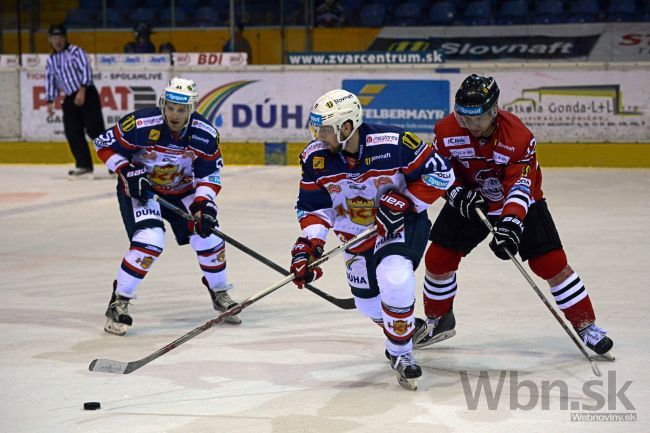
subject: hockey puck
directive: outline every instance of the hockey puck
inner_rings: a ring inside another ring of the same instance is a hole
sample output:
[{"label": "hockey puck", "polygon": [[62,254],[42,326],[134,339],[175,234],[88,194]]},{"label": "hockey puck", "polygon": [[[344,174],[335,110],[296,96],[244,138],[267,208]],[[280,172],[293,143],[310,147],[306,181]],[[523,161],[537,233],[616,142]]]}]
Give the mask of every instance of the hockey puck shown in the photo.
[{"label": "hockey puck", "polygon": [[99,402],[85,402],[84,405],[84,410],[96,410],[100,409],[101,406]]}]

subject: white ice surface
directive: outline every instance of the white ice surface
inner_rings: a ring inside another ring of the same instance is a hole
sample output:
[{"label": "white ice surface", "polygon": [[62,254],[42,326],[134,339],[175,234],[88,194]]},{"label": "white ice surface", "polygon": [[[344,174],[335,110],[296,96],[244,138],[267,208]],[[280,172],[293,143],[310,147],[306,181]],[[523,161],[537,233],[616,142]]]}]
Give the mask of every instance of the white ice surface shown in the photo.
[{"label": "white ice surface", "polygon": [[[342,311],[309,292],[287,285],[242,312],[242,326],[219,325],[127,376],[88,372],[88,365],[95,357],[129,361],[144,357],[216,316],[202,285],[196,258],[189,247],[178,247],[169,232],[165,252],[140,287],[132,312],[135,324],[124,338],[103,333],[103,315],[122,255],[128,246],[114,195],[115,180],[67,181],[64,166],[1,166],[0,181],[0,432],[126,432],[133,433],[156,432],[406,432],[429,433],[466,432],[650,432],[650,383],[649,364],[650,170],[578,169],[544,169],[544,189],[570,261],[589,289],[599,322],[615,340],[616,363],[600,363],[605,388],[592,388],[606,395],[608,370],[616,373],[616,389],[632,381],[625,394],[636,409],[629,411],[617,400],[615,410],[590,411],[598,416],[612,412],[636,413],[637,422],[570,422],[571,410],[561,410],[558,390],[552,391],[548,410],[539,403],[531,410],[510,409],[510,377],[506,378],[498,409],[490,410],[483,395],[476,410],[468,407],[459,371],[467,371],[473,388],[480,370],[489,371],[492,387],[496,388],[500,371],[516,371],[520,381],[564,381],[574,404],[594,404],[581,387],[595,378],[587,362],[511,263],[497,261],[485,242],[461,264],[456,302],[457,337],[415,354],[425,371],[417,393],[400,388],[383,354],[383,336],[378,328],[355,311]],[[294,167],[225,167],[219,205],[222,231],[286,267],[290,248],[299,232],[293,211],[300,169]],[[231,296],[241,300],[277,282],[283,277],[230,246],[228,250],[229,279],[236,287]],[[314,285],[340,298],[350,297],[340,257],[325,265],[325,277]],[[102,410],[83,411],[85,401],[101,401]],[[420,292],[424,269],[418,268],[418,311],[422,312]],[[519,394],[520,405],[530,400],[524,388]],[[546,283],[535,278],[546,294]],[[434,219],[439,206],[429,212]]]}]

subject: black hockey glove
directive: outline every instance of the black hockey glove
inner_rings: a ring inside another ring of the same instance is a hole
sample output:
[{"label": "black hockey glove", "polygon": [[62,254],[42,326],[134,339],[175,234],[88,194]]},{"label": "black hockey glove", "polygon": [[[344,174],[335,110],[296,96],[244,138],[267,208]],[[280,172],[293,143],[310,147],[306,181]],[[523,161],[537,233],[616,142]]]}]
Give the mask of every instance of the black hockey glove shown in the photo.
[{"label": "black hockey glove", "polygon": [[292,257],[290,270],[294,275],[294,284],[302,289],[304,285],[313,281],[321,277],[323,273],[320,267],[309,268],[310,264],[322,256],[324,249],[324,242],[319,239],[310,239],[303,237],[299,237],[292,248],[291,253]]},{"label": "black hockey glove", "polygon": [[475,209],[480,209],[485,215],[488,210],[488,205],[480,193],[461,186],[458,186],[447,191],[447,202],[453,207],[464,217],[474,221],[481,221]]},{"label": "black hockey glove", "polygon": [[489,245],[497,257],[503,260],[508,260],[509,258],[505,250],[507,249],[513,256],[517,253],[519,245],[524,228],[523,222],[515,215],[505,215],[500,218],[494,228],[494,236]]},{"label": "black hockey glove", "polygon": [[149,198],[149,193],[151,188],[151,184],[147,176],[146,168],[141,167],[137,167],[132,164],[127,164],[117,170],[118,178],[125,195],[134,199],[145,201]]},{"label": "black hockey glove", "polygon": [[404,223],[407,212],[411,211],[413,205],[411,201],[408,197],[397,191],[389,191],[381,196],[378,210],[375,216],[377,227],[377,231],[380,236],[384,238],[391,236],[395,233],[404,228]]},{"label": "black hockey glove", "polygon": [[190,213],[194,216],[194,221],[189,221],[189,229],[191,233],[194,232],[203,238],[206,238],[212,234],[212,230],[216,227],[218,227],[217,214],[217,207],[213,201],[204,197],[197,197],[189,207]]}]

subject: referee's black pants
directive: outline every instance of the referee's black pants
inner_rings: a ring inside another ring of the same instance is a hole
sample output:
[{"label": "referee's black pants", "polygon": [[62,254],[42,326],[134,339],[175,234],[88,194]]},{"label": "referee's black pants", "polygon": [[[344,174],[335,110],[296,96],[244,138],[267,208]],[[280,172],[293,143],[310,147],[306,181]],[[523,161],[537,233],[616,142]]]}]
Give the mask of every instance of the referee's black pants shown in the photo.
[{"label": "referee's black pants", "polygon": [[98,92],[95,86],[92,85],[86,88],[86,96],[84,104],[81,107],[74,104],[75,93],[65,96],[62,107],[63,115],[64,132],[72,153],[76,162],[76,167],[80,168],[93,169],[93,164],[91,155],[85,135],[86,133],[93,139],[100,135],[105,129]]}]

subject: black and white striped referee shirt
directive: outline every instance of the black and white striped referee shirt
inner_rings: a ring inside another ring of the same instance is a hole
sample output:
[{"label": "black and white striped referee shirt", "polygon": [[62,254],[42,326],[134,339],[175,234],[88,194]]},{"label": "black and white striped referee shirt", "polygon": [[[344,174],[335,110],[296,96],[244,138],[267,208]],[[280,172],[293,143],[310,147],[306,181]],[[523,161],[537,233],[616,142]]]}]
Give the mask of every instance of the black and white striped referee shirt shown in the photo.
[{"label": "black and white striped referee shirt", "polygon": [[92,71],[85,51],[79,46],[72,44],[66,44],[66,47],[60,52],[53,52],[49,57],[46,64],[45,76],[46,80],[46,98],[49,103],[55,100],[60,88],[67,95],[73,94],[82,86],[86,87],[92,84]]}]

